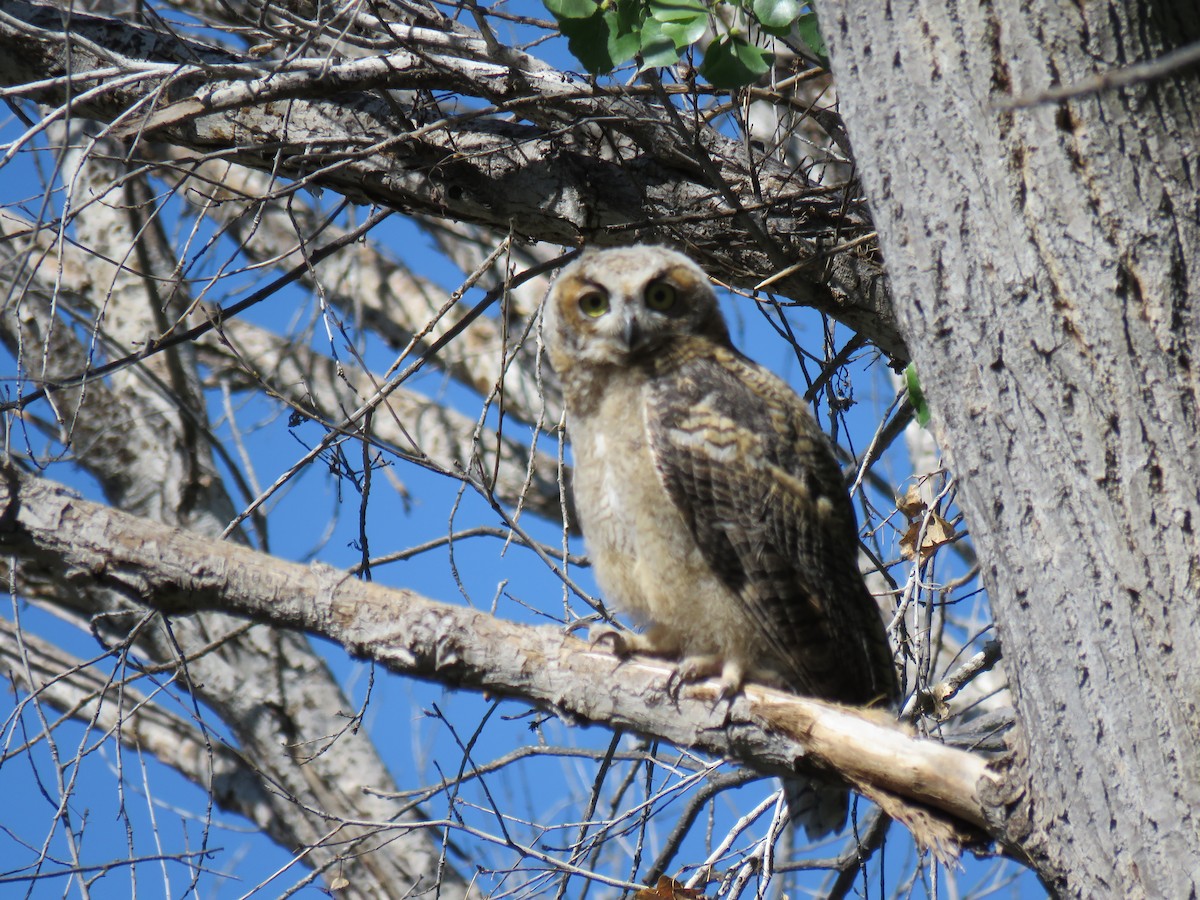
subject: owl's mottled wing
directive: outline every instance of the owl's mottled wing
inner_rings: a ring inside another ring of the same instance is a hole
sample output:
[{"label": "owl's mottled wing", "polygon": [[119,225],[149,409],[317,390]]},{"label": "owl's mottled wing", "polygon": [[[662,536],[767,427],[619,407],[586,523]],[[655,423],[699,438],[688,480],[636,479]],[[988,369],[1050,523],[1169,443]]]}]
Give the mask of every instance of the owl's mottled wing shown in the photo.
[{"label": "owl's mottled wing", "polygon": [[655,464],[670,497],[683,514],[707,563],[743,604],[774,658],[770,663],[793,691],[849,703],[864,704],[892,698],[896,690],[890,652],[875,603],[857,570],[857,530],[838,466],[824,437],[799,398],[779,380],[733,351],[710,343],[689,342],[660,363],[670,367],[672,377],[652,379],[646,424]]}]

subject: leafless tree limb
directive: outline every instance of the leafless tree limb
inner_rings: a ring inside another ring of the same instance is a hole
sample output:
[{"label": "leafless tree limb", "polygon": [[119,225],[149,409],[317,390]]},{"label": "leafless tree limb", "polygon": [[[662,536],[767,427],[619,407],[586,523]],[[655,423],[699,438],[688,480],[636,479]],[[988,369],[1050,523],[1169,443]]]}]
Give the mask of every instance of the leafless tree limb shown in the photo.
[{"label": "leafless tree limb", "polygon": [[[748,161],[742,146],[709,127],[689,125],[650,98],[600,92],[516,50],[490,61],[483,38],[410,26],[391,26],[397,49],[385,55],[341,61],[324,56],[260,60],[119,21],[73,12],[67,35],[58,8],[14,0],[0,18],[1,80],[7,97],[29,99],[107,123],[114,134],[166,142],[336,191],[354,200],[507,230],[515,226],[524,237],[564,244],[626,242],[636,237],[676,242],[732,283],[752,289],[768,273],[810,263],[772,285],[780,294],[827,312],[855,328],[896,359],[906,355],[893,323],[883,270],[869,253],[842,253],[828,259],[823,250],[872,227],[858,199],[805,183],[798,174],[768,159]],[[485,109],[433,116],[398,91],[453,91],[485,101]],[[737,209],[726,202],[732,196],[771,196],[770,205]],[[765,246],[752,235],[757,220],[771,220],[771,238]],[[516,113],[531,124],[503,120],[505,113]]]},{"label": "leafless tree limb", "polygon": [[143,522],[136,517],[74,497],[63,488],[9,468],[3,489],[0,528],[4,548],[17,558],[17,577],[54,568],[77,580],[116,589],[174,617],[212,609],[315,633],[340,642],[352,653],[377,660],[396,672],[526,700],[570,718],[627,728],[717,755],[743,760],[763,771],[780,774],[800,768],[829,770],[855,783],[919,801],[979,828],[986,823],[978,791],[991,780],[984,760],[933,742],[915,740],[873,715],[752,686],[726,708],[714,703],[717,687],[708,683],[684,690],[672,708],[667,683],[671,667],[648,661],[620,661],[552,628],[531,628],[500,620],[480,611],[436,603],[408,591],[391,590],[358,581],[324,565],[302,566],[267,557],[250,549]]}]

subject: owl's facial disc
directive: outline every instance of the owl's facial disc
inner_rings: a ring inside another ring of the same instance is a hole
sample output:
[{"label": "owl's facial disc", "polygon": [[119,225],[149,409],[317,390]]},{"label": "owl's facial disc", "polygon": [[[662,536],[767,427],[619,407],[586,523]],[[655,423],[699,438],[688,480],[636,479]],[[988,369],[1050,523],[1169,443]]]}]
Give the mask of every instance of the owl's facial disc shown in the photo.
[{"label": "owl's facial disc", "polygon": [[699,335],[728,345],[728,333],[707,277],[690,259],[666,248],[638,246],[587,253],[564,269],[556,280],[547,310],[546,344],[551,363],[559,373],[587,373],[597,366],[627,366],[638,364],[672,346],[674,342]]}]

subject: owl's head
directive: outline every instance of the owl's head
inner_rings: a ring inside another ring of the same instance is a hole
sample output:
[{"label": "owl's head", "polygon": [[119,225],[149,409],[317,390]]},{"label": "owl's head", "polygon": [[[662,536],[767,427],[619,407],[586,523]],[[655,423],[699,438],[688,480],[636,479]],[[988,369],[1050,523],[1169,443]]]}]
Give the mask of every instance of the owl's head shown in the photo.
[{"label": "owl's head", "polygon": [[551,365],[562,376],[576,369],[597,366],[627,366],[658,353],[683,336],[700,336],[728,344],[728,331],[707,276],[695,263],[681,253],[662,247],[644,245],[586,253],[559,273],[545,304],[543,334]]}]

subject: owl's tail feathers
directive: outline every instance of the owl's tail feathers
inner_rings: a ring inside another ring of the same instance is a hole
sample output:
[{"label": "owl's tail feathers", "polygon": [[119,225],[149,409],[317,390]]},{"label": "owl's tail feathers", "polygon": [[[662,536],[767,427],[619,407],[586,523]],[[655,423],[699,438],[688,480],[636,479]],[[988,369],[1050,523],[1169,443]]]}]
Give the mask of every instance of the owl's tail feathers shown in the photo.
[{"label": "owl's tail feathers", "polygon": [[[863,783],[859,788],[865,796],[877,805],[885,816],[899,822],[907,828],[919,848],[929,850],[943,864],[952,865],[959,859],[962,847],[978,842],[979,836],[939,811],[873,788]],[[831,785],[799,776],[782,780],[791,823],[803,828],[810,842],[837,833],[845,828],[849,807],[850,791],[847,787]]]},{"label": "owl's tail feathers", "polygon": [[813,841],[839,832],[845,827],[849,806],[850,792],[846,787],[831,785],[806,778],[796,777],[782,780],[791,823],[803,828],[809,840]]}]

